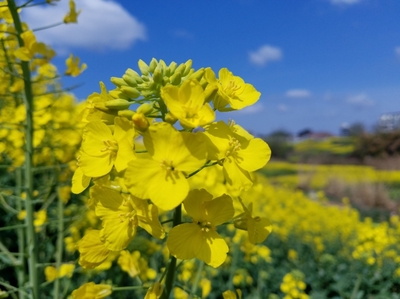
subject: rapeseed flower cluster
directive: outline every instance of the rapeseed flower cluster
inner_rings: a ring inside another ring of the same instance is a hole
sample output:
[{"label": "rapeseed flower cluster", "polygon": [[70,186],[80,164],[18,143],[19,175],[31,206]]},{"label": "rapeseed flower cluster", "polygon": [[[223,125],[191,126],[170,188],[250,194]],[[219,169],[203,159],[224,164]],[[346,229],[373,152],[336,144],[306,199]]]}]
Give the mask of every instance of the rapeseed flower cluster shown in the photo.
[{"label": "rapeseed flower cluster", "polygon": [[[141,59],[138,64],[140,73],[128,68],[123,77],[112,77],[111,82],[117,87],[109,91],[100,83],[101,92],[90,95],[80,116],[83,127],[82,142],[73,179],[72,191],[79,194],[89,187],[90,208],[102,223],[100,228],[87,231],[77,245],[80,255],[79,264],[85,268],[95,268],[102,264],[112,252],[121,252],[119,263],[123,270],[134,276],[139,272],[137,261],[126,249],[139,231],[145,231],[157,240],[167,238],[166,245],[173,259],[188,260],[196,258],[213,267],[218,267],[226,261],[229,248],[223,236],[218,233],[218,226],[234,222],[237,228],[248,232],[249,243],[254,244],[263,242],[271,231],[271,225],[267,219],[253,214],[251,203],[244,205],[239,195],[250,189],[254,182],[254,172],[263,167],[269,160],[271,153],[269,146],[261,139],[253,136],[233,121],[227,122],[216,120],[216,111],[224,112],[242,109],[258,101],[260,94],[253,86],[224,68],[220,70],[218,79],[211,68],[193,69],[191,59],[179,65],[173,62],[168,65],[162,60],[153,59],[148,65]],[[220,183],[217,193],[213,184],[204,179],[211,172]],[[164,223],[174,222],[172,226],[160,223],[161,215]],[[157,294],[157,286],[149,294]]]}]

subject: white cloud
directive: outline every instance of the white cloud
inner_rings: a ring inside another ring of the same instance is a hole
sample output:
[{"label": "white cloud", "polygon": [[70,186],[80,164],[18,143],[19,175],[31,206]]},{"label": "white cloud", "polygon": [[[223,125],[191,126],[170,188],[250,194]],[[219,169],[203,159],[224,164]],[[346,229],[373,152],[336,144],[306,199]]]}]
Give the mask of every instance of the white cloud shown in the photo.
[{"label": "white cloud", "polygon": [[331,3],[337,5],[349,5],[356,4],[362,1],[363,0],[330,0]]},{"label": "white cloud", "polygon": [[400,56],[400,46],[399,46],[395,48],[395,53],[399,58]]},{"label": "white cloud", "polygon": [[194,37],[194,35],[190,32],[186,30],[182,29],[178,29],[174,31],[173,30],[172,35],[177,38],[189,39],[193,39]]},{"label": "white cloud", "polygon": [[[49,44],[58,50],[64,52],[71,48],[83,48],[91,50],[103,51],[110,50],[121,50],[126,49],[133,45],[137,40],[146,40],[146,27],[115,1],[99,0],[81,0],[76,2],[77,10],[82,10],[79,15],[77,24],[66,24],[44,30],[37,31],[36,34],[38,41],[42,41]],[[64,0],[52,5],[36,6],[23,10],[22,19],[29,24],[32,29],[38,28],[57,23],[62,22],[64,17],[69,10],[68,1]]]},{"label": "white cloud", "polygon": [[264,45],[256,51],[254,52],[250,52],[249,54],[249,58],[251,62],[257,65],[263,66],[264,65],[271,61],[276,61],[281,59],[283,55],[281,49],[277,47],[275,47],[268,45]]},{"label": "white cloud", "polygon": [[370,107],[375,105],[375,102],[368,97],[369,96],[364,93],[362,93],[360,94],[348,97],[347,102],[352,105],[358,107],[363,108]]},{"label": "white cloud", "polygon": [[243,109],[238,111],[239,113],[246,114],[253,114],[261,112],[264,108],[262,104],[261,103],[257,103],[255,104],[247,107]]},{"label": "white cloud", "polygon": [[286,112],[288,109],[288,107],[287,106],[283,104],[279,104],[277,107],[278,110],[282,112]]},{"label": "white cloud", "polygon": [[311,96],[311,95],[310,91],[303,89],[291,89],[293,90],[289,90],[284,94],[288,97],[293,98],[307,98]]}]

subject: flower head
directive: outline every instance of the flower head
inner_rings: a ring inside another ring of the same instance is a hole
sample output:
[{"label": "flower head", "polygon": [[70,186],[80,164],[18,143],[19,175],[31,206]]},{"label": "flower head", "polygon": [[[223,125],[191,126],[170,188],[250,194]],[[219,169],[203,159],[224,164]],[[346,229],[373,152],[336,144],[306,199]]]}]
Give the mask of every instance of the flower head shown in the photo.
[{"label": "flower head", "polygon": [[234,209],[232,199],[226,194],[212,200],[212,195],[205,190],[192,190],[184,202],[184,206],[188,214],[193,219],[193,223],[185,223],[174,227],[170,232],[167,241],[167,245],[172,255],[180,259],[186,259],[197,258],[203,261],[209,265],[216,268],[222,264],[225,260],[229,249],[225,241],[216,231],[216,227],[221,224],[228,221],[233,217]]},{"label": "flower head", "polygon": [[[210,86],[209,88],[213,88],[217,87],[217,93],[214,100],[213,99],[214,108],[220,111],[239,110],[251,105],[257,102],[261,95],[250,83],[245,83],[243,79],[237,76],[235,76],[226,68],[220,69],[219,74],[219,79],[216,79],[215,73],[208,67],[205,72],[205,77],[208,82]],[[227,110],[228,104],[229,106]]]},{"label": "flower head", "polygon": [[205,103],[205,97],[203,88],[198,81],[193,79],[191,80],[187,80],[179,87],[172,85],[168,85],[161,89],[161,96],[166,104],[172,115],[179,120],[182,125],[191,128],[205,125],[212,122],[215,118],[215,114],[211,107],[208,103]]},{"label": "flower head", "polygon": [[146,158],[133,160],[129,163],[125,175],[126,184],[131,194],[142,199],[150,199],[160,208],[164,210],[170,210],[176,207],[184,200],[188,193],[190,188],[186,176],[202,167],[206,161],[206,151],[203,136],[198,133],[180,132],[167,123],[158,123],[150,126],[148,130],[143,134],[143,138],[144,144],[150,155],[151,159]]}]

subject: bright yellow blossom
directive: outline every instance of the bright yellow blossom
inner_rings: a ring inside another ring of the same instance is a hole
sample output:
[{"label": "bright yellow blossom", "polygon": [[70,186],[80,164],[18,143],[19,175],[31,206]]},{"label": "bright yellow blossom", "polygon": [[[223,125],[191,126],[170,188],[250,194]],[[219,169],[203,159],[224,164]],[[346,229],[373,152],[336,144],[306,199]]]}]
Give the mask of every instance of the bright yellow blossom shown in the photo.
[{"label": "bright yellow blossom", "polygon": [[102,221],[103,228],[100,233],[100,237],[106,248],[113,251],[119,251],[125,248],[135,235],[138,225],[157,238],[163,238],[165,234],[163,229],[158,219],[158,211],[157,207],[131,195],[121,194],[116,191],[106,187],[102,187],[98,185],[94,185],[91,189],[91,197],[97,201],[95,209],[96,214]]},{"label": "bright yellow blossom", "polygon": [[155,282],[148,290],[144,298],[145,299],[156,299],[160,298],[163,292],[164,288],[162,284],[158,282]]},{"label": "bright yellow blossom", "polygon": [[73,291],[71,295],[73,299],[99,299],[104,298],[112,294],[112,289],[111,285],[101,284],[96,284],[92,282],[88,282],[90,283],[86,283],[77,289]]},{"label": "bright yellow blossom", "polygon": [[232,290],[228,290],[224,292],[223,291],[223,295],[222,293],[224,299],[241,299],[242,297],[242,291],[240,289],[236,289],[236,292],[230,291]]},{"label": "bright yellow blossom", "polygon": [[79,68],[79,64],[80,60],[78,57],[74,57],[71,53],[69,57],[66,61],[67,69],[65,72],[65,74],[70,76],[75,77],[81,74],[87,67],[87,66],[84,62]]},{"label": "bright yellow blossom", "polygon": [[255,138],[242,128],[240,126],[232,124],[228,125],[222,121],[218,121],[208,126],[204,134],[207,138],[208,151],[210,160],[218,160],[223,166],[224,175],[228,184],[238,189],[248,189],[252,184],[252,180],[250,173],[262,168],[269,160],[271,155],[271,151],[267,143],[259,138]]},{"label": "bright yellow blossom", "polygon": [[219,267],[226,259],[229,249],[225,241],[216,231],[216,226],[228,221],[233,217],[234,211],[232,199],[226,194],[212,200],[212,195],[205,190],[192,190],[184,202],[184,206],[188,214],[193,219],[193,223],[186,223],[173,227],[169,234],[167,241],[167,245],[172,255],[180,259],[185,259],[198,258],[214,268]]},{"label": "bright yellow blossom", "polygon": [[92,269],[98,266],[104,262],[107,258],[111,251],[105,247],[103,242],[100,239],[100,230],[91,230],[86,233],[82,239],[78,242],[77,247],[80,253],[79,263],[83,268]]},{"label": "bright yellow blossom", "polygon": [[79,165],[84,175],[88,177],[99,177],[108,174],[114,165],[118,172],[125,170],[129,161],[135,159],[134,142],[135,131],[132,123],[126,119],[118,117],[116,117],[115,120],[114,132],[112,133],[111,129],[101,121],[94,121],[87,124],[84,129],[81,155],[79,161]]},{"label": "bright yellow blossom", "polygon": [[24,42],[24,46],[17,49],[14,53],[15,56],[23,61],[28,61],[32,59],[36,53],[40,54],[45,55],[47,50],[46,46],[42,43],[38,43],[34,34],[32,30],[29,30],[22,33],[21,36]]},{"label": "bright yellow blossom", "polygon": [[77,18],[78,16],[81,11],[76,11],[76,6],[74,1],[72,0],[69,1],[69,6],[70,10],[64,18],[64,23],[77,23]]},{"label": "bright yellow blossom", "polygon": [[44,268],[46,269],[44,270],[46,278],[46,281],[50,281],[54,280],[58,278],[65,277],[71,278],[74,270],[75,269],[75,265],[73,264],[62,264],[59,270],[52,266],[48,266]]},{"label": "bright yellow blossom", "polygon": [[207,68],[205,72],[205,77],[208,82],[210,86],[209,88],[217,87],[217,93],[213,101],[214,107],[217,110],[222,111],[237,110],[242,109],[255,103],[259,100],[261,94],[249,83],[245,83],[243,79],[237,76],[235,76],[226,68],[220,69],[219,74],[219,78],[217,81],[215,74],[211,69],[212,68]]},{"label": "bright yellow blossom", "polygon": [[253,205],[252,201],[247,208],[239,197],[239,200],[245,212],[234,218],[236,218],[234,222],[236,228],[248,231],[249,240],[252,244],[261,243],[265,240],[272,230],[272,226],[267,218],[256,216],[257,217],[252,217]]},{"label": "bright yellow blossom", "polygon": [[158,123],[150,126],[148,130],[143,134],[143,140],[146,148],[152,159],[147,158],[132,160],[128,165],[125,175],[125,182],[131,194],[143,199],[150,199],[160,208],[164,210],[170,210],[176,207],[184,200],[188,193],[190,188],[186,176],[202,167],[206,161],[206,151],[203,136],[198,133],[180,132],[167,123]]},{"label": "bright yellow blossom", "polygon": [[179,87],[170,84],[161,89],[161,96],[173,116],[179,120],[182,125],[191,128],[195,128],[199,126],[203,126],[215,120],[215,114],[211,107],[208,103],[205,103],[205,97],[203,88],[197,80],[187,80]]}]

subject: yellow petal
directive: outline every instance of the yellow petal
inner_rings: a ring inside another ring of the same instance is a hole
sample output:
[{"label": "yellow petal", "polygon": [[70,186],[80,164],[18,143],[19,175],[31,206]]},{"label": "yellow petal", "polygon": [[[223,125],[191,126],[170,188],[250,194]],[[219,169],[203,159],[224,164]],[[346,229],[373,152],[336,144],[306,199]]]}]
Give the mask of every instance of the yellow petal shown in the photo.
[{"label": "yellow petal", "polygon": [[197,240],[196,245],[194,249],[195,257],[203,261],[207,264],[215,268],[219,267],[223,263],[225,262],[229,248],[224,240],[217,232],[213,230],[209,230],[208,232],[203,231],[197,236]]},{"label": "yellow petal", "polygon": [[135,214],[132,207],[127,200],[124,199],[119,192],[107,188],[103,188],[97,185],[92,188],[94,190],[91,194],[97,201],[95,212],[96,214],[102,221],[103,228],[100,233],[100,237],[107,249],[114,251],[119,251],[127,247],[127,246],[136,233],[137,221]]},{"label": "yellow petal", "polygon": [[89,155],[94,156],[100,156],[104,155],[104,151],[105,145],[104,141],[113,140],[113,137],[111,131],[107,125],[100,121],[93,121],[88,123],[83,130],[83,135],[82,150]]},{"label": "yellow petal", "polygon": [[104,243],[100,239],[99,230],[89,230],[84,236],[78,243],[77,246],[80,253],[79,263],[83,268],[92,269],[101,264],[108,256],[111,251],[104,247]]},{"label": "yellow petal", "polygon": [[75,171],[73,176],[72,179],[72,185],[71,192],[75,194],[78,194],[82,192],[89,186],[91,179],[91,178],[84,175],[81,168],[79,166]]},{"label": "yellow petal", "polygon": [[207,219],[213,226],[217,226],[221,224],[231,220],[233,218],[235,211],[233,206],[233,202],[230,196],[226,195],[223,195],[210,201],[204,203],[205,211],[206,209]]},{"label": "yellow petal", "polygon": [[204,189],[194,189],[196,190],[191,190],[188,195],[184,202],[184,206],[187,213],[196,221],[202,221],[206,220],[206,215],[204,207],[204,202],[212,200],[212,195]]},{"label": "yellow petal", "polygon": [[269,160],[271,155],[271,151],[267,143],[263,141],[263,140],[259,138],[254,139],[250,140],[246,148],[243,148],[236,152],[235,158],[236,162],[242,169],[252,172],[262,168]]},{"label": "yellow petal", "polygon": [[125,175],[126,184],[131,194],[142,199],[151,199],[156,206],[164,210],[171,210],[183,202],[189,191],[189,184],[185,177],[181,172],[168,170],[164,167],[161,167],[159,162],[147,159],[139,159],[129,162]]},{"label": "yellow petal", "polygon": [[84,175],[88,177],[100,177],[105,175],[109,173],[113,167],[113,163],[112,159],[110,155],[106,153],[101,156],[93,156],[89,155],[84,152],[81,152],[80,160],[79,161],[79,165]]},{"label": "yellow petal", "polygon": [[171,125],[167,123],[158,123],[149,127],[149,128],[144,135],[144,143],[147,150],[154,160],[161,162],[165,162],[173,166],[176,170],[184,172],[188,174],[196,170],[205,164],[206,160],[206,153],[203,136],[198,133],[179,132]]},{"label": "yellow petal", "polygon": [[195,252],[195,248],[200,245],[201,239],[199,239],[199,234],[201,237],[201,228],[197,224],[193,223],[185,223],[180,225],[179,225],[172,228],[168,236],[167,243],[168,248],[171,254],[177,258],[182,259],[190,259],[196,257]]},{"label": "yellow petal", "polygon": [[243,189],[246,190],[251,187],[253,183],[249,173],[238,166],[235,161],[232,157],[227,157],[224,162],[223,165],[223,169],[224,175],[228,184],[239,190]]},{"label": "yellow petal", "polygon": [[254,218],[250,218],[247,223],[248,227],[249,240],[252,244],[261,243],[266,239],[271,232],[272,230],[272,226],[268,219],[264,218],[256,217]]}]

